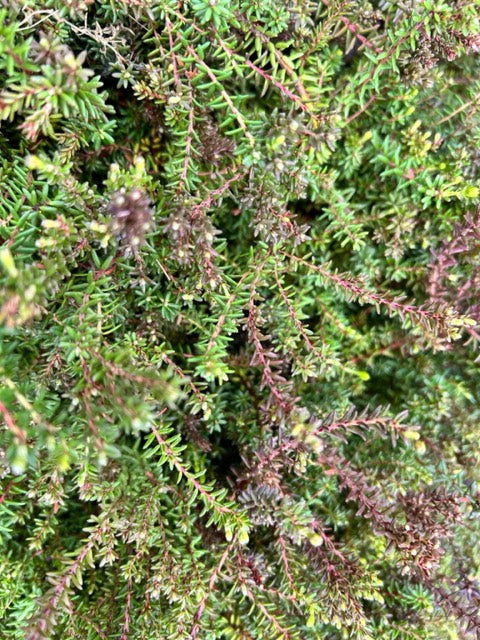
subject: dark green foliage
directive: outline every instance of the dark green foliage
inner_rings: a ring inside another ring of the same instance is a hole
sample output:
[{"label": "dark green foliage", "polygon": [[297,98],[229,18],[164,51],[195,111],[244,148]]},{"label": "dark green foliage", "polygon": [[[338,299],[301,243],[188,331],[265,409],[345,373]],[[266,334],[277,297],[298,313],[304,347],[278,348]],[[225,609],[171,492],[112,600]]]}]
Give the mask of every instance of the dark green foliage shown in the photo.
[{"label": "dark green foliage", "polygon": [[0,638],[7,640],[263,639],[452,640],[480,638],[479,476],[478,463],[480,381],[478,371],[480,210],[479,99],[480,5],[478,0],[439,1],[261,0],[0,0],[0,264],[1,268],[0,447]]}]

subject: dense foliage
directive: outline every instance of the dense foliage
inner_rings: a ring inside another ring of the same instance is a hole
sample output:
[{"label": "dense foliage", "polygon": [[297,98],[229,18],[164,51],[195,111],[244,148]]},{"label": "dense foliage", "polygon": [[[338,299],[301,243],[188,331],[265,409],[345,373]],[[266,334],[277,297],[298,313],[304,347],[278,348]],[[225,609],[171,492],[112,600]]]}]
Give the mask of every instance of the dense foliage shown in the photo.
[{"label": "dense foliage", "polygon": [[480,315],[480,118],[480,3],[476,0],[101,0],[0,0],[0,262],[1,270],[0,439],[0,638],[8,640],[262,639],[455,640],[480,637],[479,466],[480,381],[477,364]]}]

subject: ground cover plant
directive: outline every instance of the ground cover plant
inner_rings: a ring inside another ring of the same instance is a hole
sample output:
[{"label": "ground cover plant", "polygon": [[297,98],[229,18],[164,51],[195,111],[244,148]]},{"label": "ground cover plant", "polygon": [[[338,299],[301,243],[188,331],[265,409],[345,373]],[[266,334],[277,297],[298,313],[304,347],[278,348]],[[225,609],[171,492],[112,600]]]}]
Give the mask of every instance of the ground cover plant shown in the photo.
[{"label": "ground cover plant", "polygon": [[372,3],[347,0],[0,0],[0,349],[0,638],[7,640],[255,639],[454,640],[480,638],[479,529],[479,443],[480,135],[480,6],[477,0],[381,0]]}]

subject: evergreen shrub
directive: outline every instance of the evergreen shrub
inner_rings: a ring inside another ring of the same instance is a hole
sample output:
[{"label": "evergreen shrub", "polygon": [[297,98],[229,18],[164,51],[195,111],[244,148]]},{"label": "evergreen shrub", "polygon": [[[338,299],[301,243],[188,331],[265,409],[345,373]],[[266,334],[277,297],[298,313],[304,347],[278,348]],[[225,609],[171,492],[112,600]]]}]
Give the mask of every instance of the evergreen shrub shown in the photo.
[{"label": "evergreen shrub", "polygon": [[7,640],[274,639],[451,640],[480,637],[479,437],[480,203],[480,3],[476,0],[76,0],[0,0],[0,264],[1,268],[0,449],[0,638]]}]

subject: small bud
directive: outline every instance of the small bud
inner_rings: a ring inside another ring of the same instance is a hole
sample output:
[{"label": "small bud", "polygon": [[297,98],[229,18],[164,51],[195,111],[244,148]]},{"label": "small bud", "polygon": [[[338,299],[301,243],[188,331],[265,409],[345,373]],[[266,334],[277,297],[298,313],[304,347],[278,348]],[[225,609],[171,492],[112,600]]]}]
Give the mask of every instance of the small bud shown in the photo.
[{"label": "small bud", "polygon": [[15,278],[18,274],[17,270],[11,253],[9,248],[2,248],[0,251],[0,263],[9,276]]},{"label": "small bud", "polygon": [[45,163],[38,156],[32,155],[28,155],[25,159],[25,164],[29,170],[39,170],[45,167]]},{"label": "small bud", "polygon": [[417,453],[420,455],[424,455],[426,452],[426,445],[424,441],[422,440],[418,440],[415,444],[415,448]]},{"label": "small bud", "polygon": [[243,528],[239,530],[238,539],[238,540],[241,545],[245,545],[249,543],[249,538],[248,529]]},{"label": "small bud", "polygon": [[143,244],[146,233],[153,227],[153,210],[151,207],[151,203],[147,195],[137,188],[127,193],[126,189],[123,188],[114,194],[108,206],[108,210],[112,218],[111,226],[114,233],[121,238],[128,244],[136,247]]},{"label": "small bud", "polygon": [[309,541],[312,546],[317,547],[321,546],[323,543],[323,539],[321,535],[315,533],[309,537]]}]

